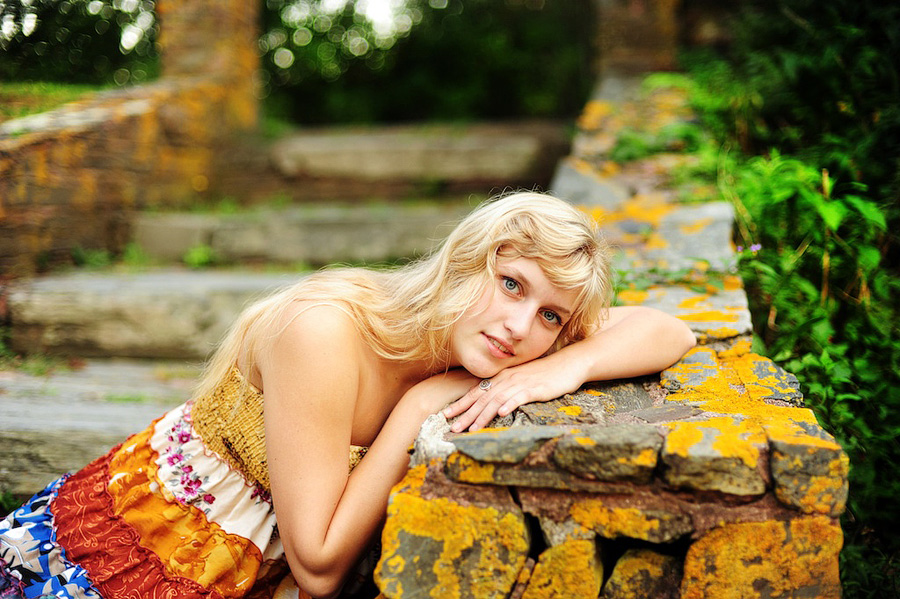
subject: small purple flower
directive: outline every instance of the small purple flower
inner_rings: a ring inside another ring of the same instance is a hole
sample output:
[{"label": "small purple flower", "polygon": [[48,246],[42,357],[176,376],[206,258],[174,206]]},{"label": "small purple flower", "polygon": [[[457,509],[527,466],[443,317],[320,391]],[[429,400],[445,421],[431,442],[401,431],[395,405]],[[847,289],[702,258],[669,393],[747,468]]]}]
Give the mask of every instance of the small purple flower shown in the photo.
[{"label": "small purple flower", "polygon": [[740,253],[741,252],[743,252],[743,246],[739,245],[736,247],[736,251]]},{"label": "small purple flower", "polygon": [[750,251],[754,253],[758,252],[762,249],[762,245],[760,244],[754,244],[750,246]]}]

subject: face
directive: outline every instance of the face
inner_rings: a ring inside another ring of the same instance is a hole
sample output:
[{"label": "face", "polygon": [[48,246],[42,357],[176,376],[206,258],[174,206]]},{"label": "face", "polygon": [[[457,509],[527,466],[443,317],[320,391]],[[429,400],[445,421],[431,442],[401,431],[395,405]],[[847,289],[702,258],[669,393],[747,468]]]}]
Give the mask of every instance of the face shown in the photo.
[{"label": "face", "polygon": [[551,284],[536,261],[526,258],[509,258],[499,257],[497,265],[496,279],[490,283],[478,302],[466,311],[454,327],[451,339],[451,367],[461,366],[477,377],[488,378],[506,368],[527,362],[543,355],[554,343],[575,309],[575,292],[562,290]]}]

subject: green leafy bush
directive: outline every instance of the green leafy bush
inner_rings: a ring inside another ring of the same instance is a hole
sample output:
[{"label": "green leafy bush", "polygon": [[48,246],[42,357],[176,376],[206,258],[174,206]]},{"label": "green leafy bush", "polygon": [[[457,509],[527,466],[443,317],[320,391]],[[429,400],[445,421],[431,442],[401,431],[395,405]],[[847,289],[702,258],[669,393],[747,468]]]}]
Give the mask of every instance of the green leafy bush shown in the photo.
[{"label": "green leafy bush", "polygon": [[825,3],[802,0],[761,0],[751,4],[734,26],[737,41],[726,59],[694,55],[686,61],[693,76],[693,103],[721,144],[718,185],[723,195],[734,202],[738,216],[738,244],[747,249],[741,253],[740,270],[748,292],[758,347],[799,377],[809,406],[846,449],[851,459],[849,510],[844,520],[845,546],[841,561],[845,598],[897,596],[900,591],[900,540],[894,533],[900,520],[894,501],[900,490],[900,289],[897,232],[900,228],[900,62],[900,5],[866,0],[835,0]]}]

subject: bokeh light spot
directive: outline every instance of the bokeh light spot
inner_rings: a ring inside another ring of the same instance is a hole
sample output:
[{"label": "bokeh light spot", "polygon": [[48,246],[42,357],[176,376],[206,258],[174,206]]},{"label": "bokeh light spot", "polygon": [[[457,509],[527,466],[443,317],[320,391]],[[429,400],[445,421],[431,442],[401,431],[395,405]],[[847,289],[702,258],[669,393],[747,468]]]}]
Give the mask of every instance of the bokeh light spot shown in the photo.
[{"label": "bokeh light spot", "polygon": [[292,66],[294,62],[294,53],[290,50],[284,47],[277,49],[273,56],[273,61],[278,68],[286,69]]}]

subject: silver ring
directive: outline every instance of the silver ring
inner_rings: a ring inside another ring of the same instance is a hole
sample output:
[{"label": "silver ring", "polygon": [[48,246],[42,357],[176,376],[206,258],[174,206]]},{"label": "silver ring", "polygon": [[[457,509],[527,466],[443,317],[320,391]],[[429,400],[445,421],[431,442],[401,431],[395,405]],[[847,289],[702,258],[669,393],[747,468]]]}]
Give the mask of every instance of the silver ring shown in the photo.
[{"label": "silver ring", "polygon": [[491,385],[492,384],[490,379],[483,379],[479,384],[479,388],[482,390],[486,391],[490,389]]}]

